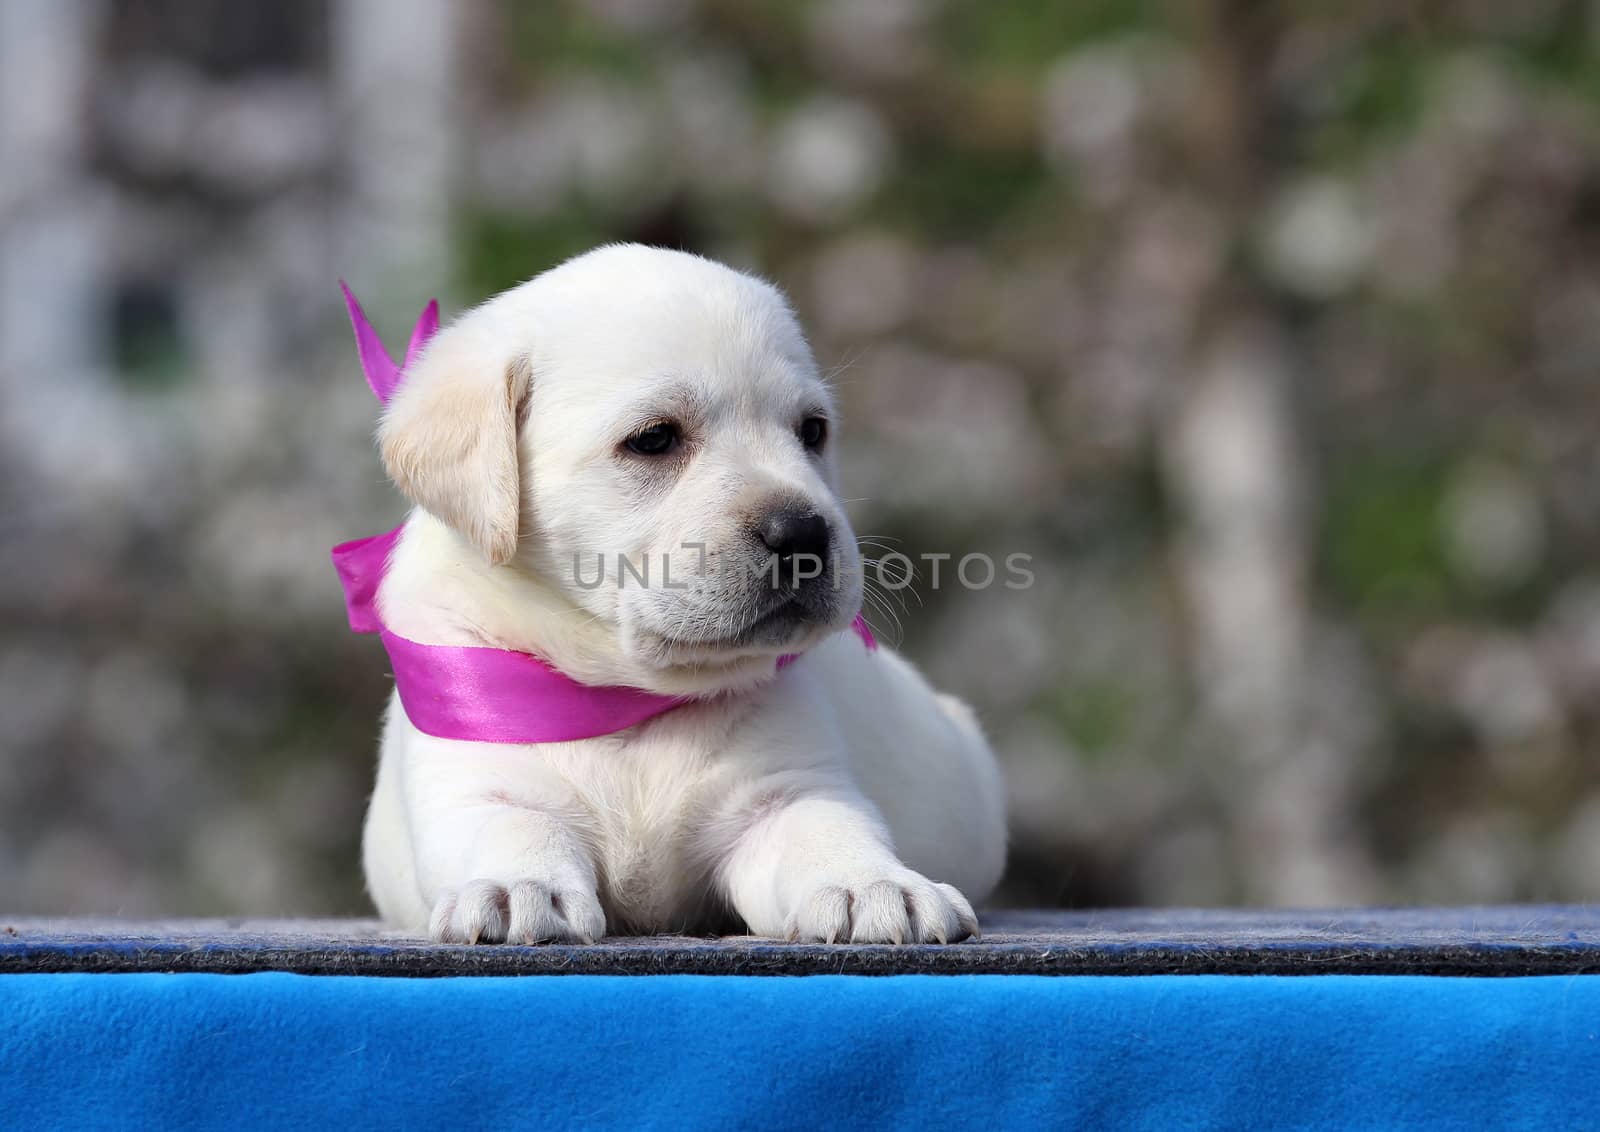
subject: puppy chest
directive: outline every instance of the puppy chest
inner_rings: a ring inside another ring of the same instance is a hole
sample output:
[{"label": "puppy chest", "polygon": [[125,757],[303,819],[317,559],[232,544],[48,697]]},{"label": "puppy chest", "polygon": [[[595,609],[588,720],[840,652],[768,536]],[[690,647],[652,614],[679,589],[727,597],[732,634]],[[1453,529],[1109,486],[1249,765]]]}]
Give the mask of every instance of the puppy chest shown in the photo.
[{"label": "puppy chest", "polygon": [[628,790],[594,810],[597,865],[602,887],[601,898],[617,930],[693,932],[705,926],[705,909],[710,901],[710,869],[696,834],[698,804],[690,792]]},{"label": "puppy chest", "polygon": [[674,839],[637,836],[617,838],[602,848],[601,870],[603,875],[601,899],[616,930],[647,932],[695,931],[705,899],[705,880]]}]

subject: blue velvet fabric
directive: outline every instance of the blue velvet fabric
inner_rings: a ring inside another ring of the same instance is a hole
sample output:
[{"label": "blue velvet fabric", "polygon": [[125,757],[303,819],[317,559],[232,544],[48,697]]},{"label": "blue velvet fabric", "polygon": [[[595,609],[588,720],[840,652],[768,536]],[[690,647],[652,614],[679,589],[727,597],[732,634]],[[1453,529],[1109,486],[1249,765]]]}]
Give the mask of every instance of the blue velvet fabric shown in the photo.
[{"label": "blue velvet fabric", "polygon": [[1600,1126],[1600,976],[1475,979],[1403,976],[1152,976],[1132,977],[934,976],[765,978],[685,976],[394,979],[265,975],[69,974],[0,976],[0,1125],[9,1130],[80,1128],[581,1128],[1150,1128],[1555,1128]]}]

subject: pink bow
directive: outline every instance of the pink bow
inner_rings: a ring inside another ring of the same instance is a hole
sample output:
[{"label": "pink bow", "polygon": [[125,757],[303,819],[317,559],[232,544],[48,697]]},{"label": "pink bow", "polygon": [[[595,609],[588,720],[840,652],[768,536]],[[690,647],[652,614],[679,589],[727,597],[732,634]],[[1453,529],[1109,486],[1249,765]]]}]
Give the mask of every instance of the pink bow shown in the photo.
[{"label": "pink bow", "polygon": [[394,363],[361,306],[346,283],[341,279],[339,283],[354,331],[359,359],[368,384],[381,403],[387,404],[398,387],[405,370],[415,362],[421,351],[439,329],[439,307],[436,299],[430,300],[417,319],[408,344],[403,364],[398,366]]}]

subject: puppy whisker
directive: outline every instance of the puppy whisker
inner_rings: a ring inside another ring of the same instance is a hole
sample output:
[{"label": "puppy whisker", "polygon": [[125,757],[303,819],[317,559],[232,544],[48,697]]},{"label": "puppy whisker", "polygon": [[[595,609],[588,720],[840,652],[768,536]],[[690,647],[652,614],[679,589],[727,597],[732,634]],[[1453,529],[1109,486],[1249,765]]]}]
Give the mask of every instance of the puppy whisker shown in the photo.
[{"label": "puppy whisker", "polygon": [[880,596],[868,588],[863,591],[863,598],[879,616],[887,619],[892,623],[893,633],[884,635],[890,637],[890,644],[897,648],[903,639],[903,625],[895,611],[886,604]]},{"label": "puppy whisker", "polygon": [[848,371],[854,368],[857,363],[865,356],[866,348],[860,347],[843,361],[835,365],[825,372],[823,380],[830,384],[838,384]]}]

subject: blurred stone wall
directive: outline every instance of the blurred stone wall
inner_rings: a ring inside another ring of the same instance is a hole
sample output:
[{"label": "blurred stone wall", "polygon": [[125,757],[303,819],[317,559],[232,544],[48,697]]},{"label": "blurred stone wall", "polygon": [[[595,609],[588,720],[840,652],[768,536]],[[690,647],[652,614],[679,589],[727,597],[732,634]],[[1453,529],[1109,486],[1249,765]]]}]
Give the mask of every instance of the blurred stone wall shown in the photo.
[{"label": "blurred stone wall", "polygon": [[348,277],[392,336],[435,291],[455,310],[605,239],[636,239],[697,250],[765,273],[789,289],[846,404],[846,494],[868,553],[1032,555],[1033,587],[975,592],[927,577],[871,613],[876,626],[979,708],[1007,765],[1016,831],[1007,901],[1052,904],[1595,899],[1600,851],[1600,470],[1592,440],[1600,399],[1600,8],[1586,3],[1251,4],[1236,0],[979,3],[948,0],[588,0],[566,3],[322,0],[231,7],[192,0],[7,0],[0,21],[0,906],[22,912],[319,913],[362,910],[355,848],[387,681],[378,645],[346,634],[326,547],[400,516],[369,445],[374,408],[354,363],[333,280]]}]

